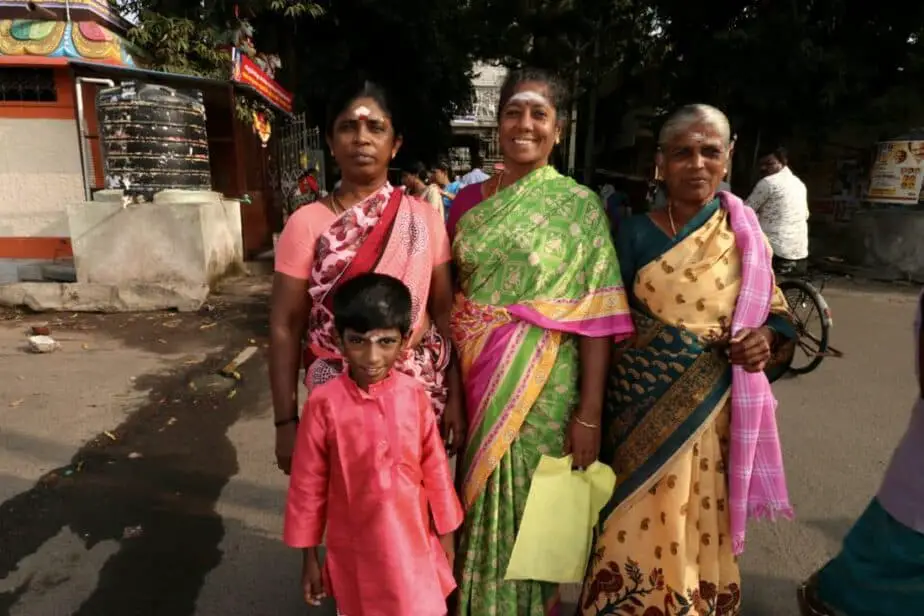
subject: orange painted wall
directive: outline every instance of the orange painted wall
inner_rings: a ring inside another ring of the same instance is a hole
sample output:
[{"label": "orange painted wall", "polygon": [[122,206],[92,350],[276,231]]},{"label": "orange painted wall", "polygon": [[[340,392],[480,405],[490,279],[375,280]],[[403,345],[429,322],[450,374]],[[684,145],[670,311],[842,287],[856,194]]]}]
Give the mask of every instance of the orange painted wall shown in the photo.
[{"label": "orange painted wall", "polygon": [[10,102],[0,101],[0,117],[7,118],[46,119],[64,119],[75,118],[75,107],[73,81],[69,70],[65,67],[54,68],[55,81],[57,93],[57,102]]},{"label": "orange painted wall", "polygon": [[42,237],[0,237],[0,258],[11,259],[56,260],[70,258],[73,256],[71,241],[68,238]]},{"label": "orange painted wall", "polygon": [[[74,94],[74,83],[69,68],[55,66],[54,70],[57,98],[55,102],[0,102],[0,118],[23,119],[54,119],[59,120],[76,119],[76,108]],[[69,237],[0,237],[0,258],[23,259],[47,259],[51,260],[71,257],[73,253]],[[94,166],[98,167],[95,159]]]}]

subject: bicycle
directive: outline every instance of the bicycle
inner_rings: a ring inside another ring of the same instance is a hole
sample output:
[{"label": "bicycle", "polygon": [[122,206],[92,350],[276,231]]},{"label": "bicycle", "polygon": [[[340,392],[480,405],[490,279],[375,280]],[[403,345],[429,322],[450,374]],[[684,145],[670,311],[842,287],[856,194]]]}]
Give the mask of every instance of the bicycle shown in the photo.
[{"label": "bicycle", "polygon": [[[825,286],[830,276],[823,274],[814,276],[807,271],[801,274],[782,274],[778,285],[785,297],[793,317],[797,335],[796,350],[788,372],[794,375],[805,375],[817,369],[825,357],[844,357],[842,352],[830,346],[829,337],[833,322],[831,311],[822,294]],[[797,359],[801,350],[805,360]],[[820,284],[815,284],[815,280],[820,280]],[[817,330],[813,327],[817,322]]]}]

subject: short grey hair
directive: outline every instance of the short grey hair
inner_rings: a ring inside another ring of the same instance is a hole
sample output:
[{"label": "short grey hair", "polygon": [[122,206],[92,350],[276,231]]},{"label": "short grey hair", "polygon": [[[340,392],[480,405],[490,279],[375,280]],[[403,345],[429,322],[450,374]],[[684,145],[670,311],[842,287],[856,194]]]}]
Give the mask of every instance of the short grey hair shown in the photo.
[{"label": "short grey hair", "polygon": [[725,114],[717,108],[706,104],[690,104],[682,107],[670,115],[660,130],[658,141],[658,146],[664,146],[696,124],[702,124],[714,128],[722,139],[724,145],[728,146],[731,142],[731,130],[729,121]]}]

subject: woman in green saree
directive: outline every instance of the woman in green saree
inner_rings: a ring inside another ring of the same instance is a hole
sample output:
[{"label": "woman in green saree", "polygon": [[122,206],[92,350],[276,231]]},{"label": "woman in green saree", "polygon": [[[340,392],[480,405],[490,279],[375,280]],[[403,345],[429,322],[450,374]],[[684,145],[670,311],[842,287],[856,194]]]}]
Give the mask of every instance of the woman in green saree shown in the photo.
[{"label": "woman in green saree", "polygon": [[606,217],[596,194],[549,167],[548,158],[562,130],[557,112],[563,89],[550,77],[536,70],[513,73],[502,88],[499,106],[499,133],[505,172],[479,185],[465,187],[454,201],[450,222],[460,290],[453,310],[453,340],[460,358],[470,425],[465,453],[461,459],[462,499],[466,512],[457,558],[458,612],[461,616],[544,616],[558,612],[558,586],[534,581],[504,581],[505,574],[534,471],[542,454],[554,456],[570,453],[576,466],[585,467],[597,459],[603,392],[611,339],[632,334],[632,324]]}]

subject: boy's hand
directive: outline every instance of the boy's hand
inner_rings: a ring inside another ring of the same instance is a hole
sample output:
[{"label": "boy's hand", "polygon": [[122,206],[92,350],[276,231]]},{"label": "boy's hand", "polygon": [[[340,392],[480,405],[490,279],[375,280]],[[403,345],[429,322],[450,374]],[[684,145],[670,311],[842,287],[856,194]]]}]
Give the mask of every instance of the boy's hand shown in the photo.
[{"label": "boy's hand", "polygon": [[441,545],[446,555],[448,561],[451,567],[454,566],[455,554],[455,536],[453,532],[449,534],[440,536],[439,539]]},{"label": "boy's hand", "polygon": [[302,582],[303,592],[306,603],[312,606],[319,606],[326,595],[324,588],[320,562],[318,556],[317,550],[313,548],[309,548],[304,550]]}]

